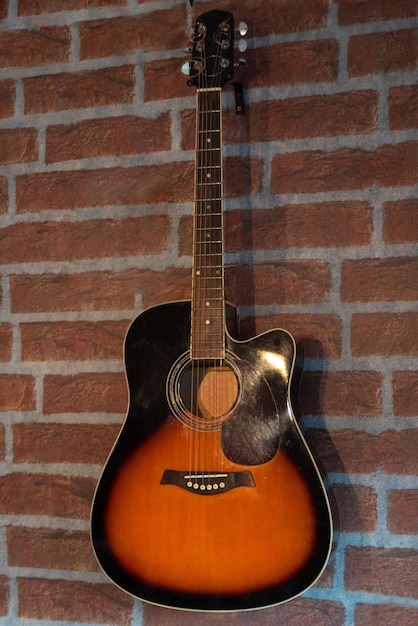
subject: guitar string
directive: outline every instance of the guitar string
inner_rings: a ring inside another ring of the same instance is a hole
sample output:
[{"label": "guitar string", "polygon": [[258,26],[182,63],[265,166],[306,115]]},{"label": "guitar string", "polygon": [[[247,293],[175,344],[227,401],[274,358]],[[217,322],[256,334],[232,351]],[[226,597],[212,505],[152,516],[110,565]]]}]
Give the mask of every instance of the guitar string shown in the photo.
[{"label": "guitar string", "polygon": [[[209,256],[204,259],[205,266],[210,267],[207,288],[204,300],[210,302],[210,321],[214,323],[214,330],[209,329],[209,349],[212,358],[216,355],[211,352],[221,351],[218,360],[218,365],[214,359],[214,372],[209,381],[209,396],[214,422],[219,419],[219,411],[223,379],[220,368],[222,364],[222,346],[224,329],[219,324],[217,307],[219,303],[223,304],[223,300],[213,299],[224,295],[220,291],[222,284],[222,269],[219,265],[219,241],[223,238],[219,236],[218,223],[221,211],[222,183],[214,166],[222,166],[221,122],[221,98],[220,85],[221,73],[219,47],[213,74],[216,78],[215,91],[206,92],[208,102],[205,107],[207,118],[207,133],[205,148],[205,163],[207,173],[205,198],[209,197],[209,202],[204,204],[208,208],[209,217],[204,219],[209,230],[206,240],[205,251]],[[216,471],[218,460],[214,454],[217,450],[216,427],[213,434],[213,425],[209,424],[210,431],[208,451],[209,459],[207,466],[209,471]],[[216,153],[213,148],[220,148]],[[218,366],[219,376],[217,371]]]},{"label": "guitar string", "polygon": [[[208,417],[199,408],[199,386],[204,380],[207,373],[207,359],[201,359],[201,344],[196,350],[198,358],[192,358],[191,387],[191,413],[203,422],[203,438],[199,426],[192,428],[190,458],[190,475],[195,474],[196,483],[198,474],[206,471],[212,473],[216,469],[214,453],[218,449],[214,443],[212,417],[215,422],[219,419],[218,407],[222,408],[223,392],[221,388],[223,381],[223,375],[217,376],[216,364],[220,370],[222,363],[222,354],[216,360],[213,353],[214,345],[218,348],[219,337],[213,336],[212,332],[224,332],[223,324],[219,327],[212,310],[216,305],[214,301],[214,290],[218,301],[223,306],[223,264],[219,269],[221,274],[217,276],[213,261],[223,260],[223,250],[222,236],[218,239],[217,232],[223,233],[222,222],[222,152],[221,129],[221,91],[209,91],[207,58],[202,58],[202,70],[198,78],[199,89],[197,95],[197,120],[195,189],[195,232],[194,251],[195,257],[194,282],[194,332],[199,332],[198,338],[194,337],[195,342],[204,340],[205,354],[210,354],[210,359],[215,365],[213,375],[209,379],[209,390],[204,389],[205,397],[200,399],[204,410],[205,398],[209,398],[209,409],[215,414]],[[218,53],[213,73],[218,83],[214,85],[215,89],[220,89],[220,56]],[[214,322],[214,330],[206,327],[206,320]],[[219,176],[212,178],[214,169],[219,164]],[[206,302],[210,303],[211,313],[206,317]],[[216,153],[212,144],[216,132]],[[205,419],[209,420],[205,430]],[[219,256],[219,245],[222,252]],[[202,47],[206,53],[206,45]],[[196,271],[200,271],[199,278]],[[221,321],[224,315],[222,310]],[[218,293],[220,287],[222,294]]]},{"label": "guitar string", "polygon": [[[200,284],[199,272],[201,272],[201,259],[202,249],[200,240],[201,236],[199,228],[201,219],[199,197],[201,194],[201,189],[199,186],[199,160],[201,157],[200,132],[201,124],[201,96],[198,88],[196,99],[196,145],[195,168],[195,204],[194,227],[194,273],[193,278],[194,284],[193,288],[192,313],[193,328],[192,345],[193,350],[191,368],[191,405],[192,421],[195,415],[198,423],[198,417],[199,368],[196,362],[196,356],[198,356],[197,345],[200,322],[200,317],[201,313],[199,305],[200,289]],[[191,430],[191,445],[190,456],[191,462],[190,475],[194,475],[193,482],[198,485],[197,477],[199,470],[199,447],[198,424],[196,428],[192,423]],[[198,86],[202,87],[201,83],[202,71],[201,71],[198,77]],[[202,70],[204,60],[202,60]]]},{"label": "guitar string", "polygon": [[[215,174],[214,165],[221,165],[221,152],[214,152],[213,148],[217,148],[221,138],[220,115],[220,91],[207,91],[205,97],[207,101],[204,109],[206,117],[206,141],[204,145],[205,167],[203,171],[207,173],[205,199],[209,199],[209,202],[205,202],[205,225],[207,229],[204,248],[207,255],[204,259],[205,266],[210,269],[205,271],[206,283],[206,288],[204,301],[210,302],[210,310],[209,321],[214,323],[214,329],[208,328],[208,341],[211,357],[215,357],[217,352],[221,347],[220,334],[224,330],[218,326],[216,304],[218,300],[213,299],[220,297],[219,289],[221,277],[219,273],[218,242],[218,199],[221,195],[221,187]],[[221,358],[220,354],[218,365],[214,359],[213,375],[209,379],[209,388],[210,408],[215,422],[219,417],[219,400],[222,395],[222,375],[218,376],[217,367],[220,375]],[[215,453],[217,449],[212,424],[209,424],[210,434],[208,440],[209,446],[207,452],[208,458],[206,462],[209,471],[216,470],[216,463]],[[218,89],[220,85],[220,58],[218,53],[213,75],[217,77],[217,83],[213,86]],[[214,138],[216,138],[214,147]]]}]

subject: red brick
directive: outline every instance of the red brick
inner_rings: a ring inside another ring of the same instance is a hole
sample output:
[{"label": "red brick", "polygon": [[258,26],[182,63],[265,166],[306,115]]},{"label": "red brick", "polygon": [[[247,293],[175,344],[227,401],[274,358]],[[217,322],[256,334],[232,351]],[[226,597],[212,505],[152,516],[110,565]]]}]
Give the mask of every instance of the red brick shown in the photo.
[{"label": "red brick", "polygon": [[381,465],[384,471],[389,474],[418,475],[418,457],[416,453],[418,442],[418,429],[407,429],[409,430],[397,431],[391,430],[387,431],[381,435]]},{"label": "red brick", "polygon": [[324,431],[320,429],[310,429],[309,435],[313,442],[313,446],[318,452],[319,457],[328,472],[359,473],[374,473],[382,470],[389,474],[414,475],[418,474],[418,461],[416,453],[418,442],[418,430],[392,431],[387,431],[379,435],[374,435],[361,431],[356,430]]},{"label": "red brick", "polygon": [[[245,76],[245,82],[247,87],[255,87],[279,85],[288,85],[298,83],[333,82],[338,77],[338,45],[336,41],[329,41],[315,40],[277,44],[267,47],[259,47],[254,50],[248,50],[247,57],[249,68]],[[194,92],[187,87],[186,80],[181,76],[179,58],[152,61],[145,64],[144,73],[144,101],[164,100],[174,98],[189,96]]]},{"label": "red brick", "polygon": [[340,358],[342,343],[342,327],[340,317],[336,315],[306,314],[281,314],[252,317],[241,319],[240,326],[242,336],[248,338],[274,328],[283,328],[292,334],[298,345],[302,345],[304,358],[317,359],[327,358],[332,359]]},{"label": "red brick", "polygon": [[34,410],[36,407],[35,382],[32,376],[28,375],[10,374],[0,374],[0,410],[5,410],[25,411]]},{"label": "red brick", "polygon": [[344,261],[342,265],[341,278],[341,295],[344,302],[414,301],[418,299],[418,284],[416,280],[418,269],[418,258],[410,257],[391,257],[382,259],[376,259],[370,258]]},{"label": "red brick", "polygon": [[353,314],[351,326],[351,349],[353,356],[375,356],[379,355],[386,356],[418,356],[418,338],[416,330],[418,326],[418,312],[406,312],[404,313],[361,313]]},{"label": "red brick", "polygon": [[418,15],[418,10],[416,0],[398,0],[394,3],[393,0],[338,0],[338,16],[340,25],[345,25],[359,23],[366,23],[376,21],[398,19],[413,17]]},{"label": "red brick", "polygon": [[2,575],[0,578],[0,616],[7,616],[9,612],[9,596],[10,598],[9,588],[10,582],[7,576]]},{"label": "red brick", "polygon": [[31,15],[36,15],[44,13],[50,13],[68,11],[74,10],[91,9],[103,7],[124,6],[126,5],[126,0],[60,0],[60,4],[57,4],[56,0],[18,0],[18,16]]},{"label": "red brick", "polygon": [[136,293],[141,293],[143,308],[156,304],[190,297],[191,285],[191,270],[182,268],[169,268],[163,272],[158,273],[147,270],[132,269],[117,273],[107,272],[89,272],[71,275],[48,274],[34,275],[14,275],[10,277],[12,308],[13,312],[117,310],[134,309]]},{"label": "red brick", "polygon": [[8,0],[0,0],[0,19],[5,19],[8,15]]},{"label": "red brick", "polygon": [[354,622],[354,626],[363,626],[368,623],[371,626],[377,625],[394,626],[416,626],[418,619],[418,609],[411,607],[393,604],[366,604],[358,603],[355,609]]},{"label": "red brick", "polygon": [[0,362],[5,362],[10,361],[12,353],[13,341],[13,329],[11,324],[5,323],[0,323]]},{"label": "red brick", "polygon": [[63,73],[31,77],[23,79],[25,107],[25,113],[45,113],[51,111],[56,111],[121,104],[129,104],[133,101],[135,86],[134,67],[130,65],[105,68],[95,71],[89,70],[73,73]]},{"label": "red brick", "polygon": [[418,180],[418,143],[408,142],[403,144],[382,146],[373,151],[368,151],[357,148],[343,148],[331,152],[315,151],[307,151],[284,154],[276,154],[272,160],[272,177],[271,188],[273,193],[310,193],[349,189],[365,189],[378,185],[384,187],[408,185],[414,185]]},{"label": "red brick", "polygon": [[56,621],[88,623],[117,624],[121,626],[129,626],[132,620],[133,604],[133,599],[114,585],[55,579],[25,578],[18,578],[18,590],[19,618],[39,619],[43,622],[49,620]]},{"label": "red brick", "polygon": [[101,360],[120,360],[122,356],[122,349],[123,341],[129,322],[125,320],[119,321],[103,321],[97,322],[82,321],[78,322],[35,322],[21,325],[22,361]]},{"label": "red brick", "polygon": [[295,248],[361,246],[370,243],[373,230],[373,209],[366,202],[335,202],[286,206],[279,206],[272,209],[266,209],[243,211],[228,211],[225,215],[226,248],[230,251],[238,251],[244,249],[281,249],[291,247]]},{"label": "red brick", "polygon": [[[126,168],[118,167],[94,170],[49,172],[18,176],[16,181],[17,209],[19,213],[31,211],[82,208],[107,205],[116,206],[190,201],[193,197],[193,161],[183,161],[164,164]],[[239,196],[261,191],[263,168],[263,161],[259,158],[231,157],[225,160],[225,196]]]},{"label": "red brick", "polygon": [[261,192],[263,180],[263,167],[264,169],[263,159],[258,157],[229,157],[224,159],[224,197],[238,197],[251,195],[255,195]]},{"label": "red brick", "polygon": [[[260,613],[249,612],[211,613],[200,613],[198,617],[198,626],[276,626],[280,624],[294,626],[301,624],[315,624],[315,626],[344,626],[344,610],[343,605],[336,601],[320,600],[302,597],[276,607],[266,608]],[[144,604],[143,626],[195,626],[197,622],[195,613],[160,608],[149,604]]]},{"label": "red brick", "polygon": [[4,165],[14,163],[27,163],[38,159],[37,134],[35,129],[27,128],[23,129],[4,129],[0,131],[0,143],[2,147],[0,154],[0,164]]},{"label": "red brick", "polygon": [[393,405],[394,415],[402,417],[413,417],[418,415],[418,371],[394,371],[392,378]]},{"label": "red brick", "polygon": [[132,154],[138,154],[143,152],[166,151],[171,149],[171,117],[169,113],[164,113],[155,119],[127,116],[89,120],[68,125],[48,126],[46,133],[46,161],[50,163],[60,161],[101,156]]},{"label": "red brick", "polygon": [[[370,242],[373,229],[373,210],[367,203],[357,202],[336,202],[304,205],[280,206],[270,209],[260,209],[228,211],[225,214],[225,245],[227,251],[237,251],[247,249],[274,249],[292,247],[334,247],[356,245],[365,245]],[[190,215],[181,219],[179,227],[179,246],[181,254],[186,255],[190,252],[190,244],[192,235],[193,219]]]},{"label": "red brick", "polygon": [[144,98],[145,102],[191,96],[194,92],[191,88],[187,86],[187,79],[181,72],[182,61],[177,57],[167,59],[161,59],[144,63]]},{"label": "red brick", "polygon": [[249,87],[255,87],[279,85],[291,85],[299,83],[333,82],[338,78],[338,44],[336,40],[308,40],[304,41],[280,43],[272,46],[260,46],[248,51],[247,56],[249,69],[246,75],[245,85]]},{"label": "red brick", "polygon": [[183,269],[170,267],[160,273],[150,272],[144,272],[143,277],[143,283],[141,280],[142,305],[142,309],[144,309],[160,304],[177,300],[189,299],[191,295],[191,270],[188,268]]},{"label": "red brick", "polygon": [[355,547],[351,546],[346,548],[345,577],[345,585],[347,590],[352,590],[414,598],[418,598],[418,550],[397,548]]},{"label": "red brick", "polygon": [[8,182],[7,178],[4,177],[0,177],[0,214],[7,212],[8,208]]},{"label": "red brick", "polygon": [[[228,4],[227,10],[234,14],[236,23],[241,19],[247,20],[248,24],[250,37],[261,37],[273,34],[279,34],[294,33],[318,29],[325,27],[327,22],[328,0],[300,0],[296,3],[292,0],[265,0],[262,4],[256,0],[246,0],[245,11],[241,0],[231,0]],[[205,11],[219,8],[219,2],[212,2],[205,4]]]},{"label": "red brick", "polygon": [[413,199],[409,200],[402,200],[384,203],[384,213],[383,236],[385,242],[392,243],[399,243],[418,242],[418,199]]},{"label": "red brick", "polygon": [[399,490],[392,490],[388,492],[388,500],[387,527],[390,532],[402,534],[418,534],[418,489],[401,489]]},{"label": "red brick", "polygon": [[57,375],[47,375],[44,379],[44,401],[43,410],[45,414],[102,412],[107,413],[120,413],[125,412],[127,404],[127,388],[124,373],[96,373],[92,372],[65,376]]},{"label": "red brick", "polygon": [[[313,137],[370,133],[376,131],[378,96],[377,92],[366,90],[365,91],[257,102],[251,104],[244,118],[237,118],[235,109],[227,109],[224,113],[224,139],[227,144],[236,143],[280,141]],[[194,149],[195,133],[195,110],[187,110],[182,113],[183,131],[182,148],[187,149]]]},{"label": "red brick", "polygon": [[412,71],[418,66],[418,29],[407,29],[397,31],[373,33],[350,36],[348,44],[348,71],[349,77],[362,76],[367,74]]},{"label": "red brick", "polygon": [[120,220],[94,220],[75,222],[52,222],[18,223],[0,230],[0,263],[72,260],[161,253],[165,248],[167,242],[169,226],[169,217],[156,215]]},{"label": "red brick", "polygon": [[0,476],[0,491],[2,506],[2,514],[7,515],[38,515],[85,520],[89,519],[91,502],[96,484],[96,479],[74,476],[70,477],[48,474],[24,473],[13,473]]},{"label": "red brick", "polygon": [[169,10],[153,11],[137,15],[123,16],[113,18],[83,22],[80,26],[80,46],[82,59],[123,55],[139,48],[147,50],[178,49],[185,46],[186,40],[184,29],[187,22],[186,13],[186,4],[182,3]]},{"label": "red brick", "polygon": [[369,533],[374,531],[376,527],[377,513],[377,499],[376,492],[372,488],[360,485],[350,484],[333,484],[332,489],[332,493],[335,498],[339,515],[339,530],[342,532],[352,532]]},{"label": "red brick", "polygon": [[107,205],[132,205],[165,202],[182,202],[191,200],[193,193],[192,162],[180,162],[159,165],[125,168],[120,167],[96,170],[70,171],[31,174],[17,177],[17,204],[18,212],[78,208]]},{"label": "red brick", "polygon": [[14,425],[13,432],[13,456],[14,462],[43,463],[80,463],[104,465],[108,455],[120,429],[120,425],[86,424],[52,424],[39,422],[35,424],[29,424],[19,423]]},{"label": "red brick", "polygon": [[226,266],[225,271],[227,300],[232,302],[238,306],[257,304],[304,304],[328,301],[330,286],[330,269],[327,263],[320,261],[294,260],[296,261],[279,261],[268,263],[260,263],[255,265],[233,266]]},{"label": "red brick", "polygon": [[13,116],[15,103],[15,84],[13,80],[6,80],[0,83],[0,118],[5,118]]},{"label": "red brick", "polygon": [[15,527],[9,525],[7,532],[8,565],[12,567],[20,567],[84,571],[98,571],[99,567],[92,550],[89,533],[85,531],[68,531],[63,529]]},{"label": "red brick", "polygon": [[69,275],[50,274],[32,275],[11,275],[10,280],[12,308],[12,312],[68,311],[133,309],[135,301],[135,286],[140,285],[141,272],[137,270],[129,270],[119,273],[97,272]]},{"label": "red brick", "polygon": [[418,85],[396,87],[389,89],[389,124],[391,130],[405,130],[418,127]]},{"label": "red brick", "polygon": [[337,371],[335,372],[305,372],[301,381],[300,394],[300,407],[303,415],[323,415],[346,416],[375,417],[380,415],[381,407],[381,398],[383,379],[380,373],[372,371]]},{"label": "red brick", "polygon": [[2,67],[13,67],[34,66],[53,63],[66,62],[69,60],[71,44],[71,40],[69,28],[64,26],[56,26],[52,27],[43,27],[31,30],[27,29],[11,30],[5,30],[0,33],[0,63]]}]

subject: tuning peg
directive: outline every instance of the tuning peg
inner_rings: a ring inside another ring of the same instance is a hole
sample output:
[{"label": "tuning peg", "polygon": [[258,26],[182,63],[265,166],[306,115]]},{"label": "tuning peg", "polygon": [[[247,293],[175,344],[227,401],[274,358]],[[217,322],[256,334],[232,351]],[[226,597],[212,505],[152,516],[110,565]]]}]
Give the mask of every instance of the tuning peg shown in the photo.
[{"label": "tuning peg", "polygon": [[234,29],[237,33],[238,31],[241,37],[247,36],[246,35],[248,31],[248,27],[246,22],[240,21],[237,28]]},{"label": "tuning peg", "polygon": [[235,44],[235,48],[239,50],[242,53],[246,51],[248,46],[247,41],[241,38],[237,44]]},{"label": "tuning peg", "polygon": [[237,68],[248,65],[247,64],[247,61],[243,58],[241,58],[237,61],[239,62],[234,63],[234,67]]},{"label": "tuning peg", "polygon": [[182,65],[181,70],[183,75],[188,76],[190,75],[190,66],[189,62],[186,62]]}]

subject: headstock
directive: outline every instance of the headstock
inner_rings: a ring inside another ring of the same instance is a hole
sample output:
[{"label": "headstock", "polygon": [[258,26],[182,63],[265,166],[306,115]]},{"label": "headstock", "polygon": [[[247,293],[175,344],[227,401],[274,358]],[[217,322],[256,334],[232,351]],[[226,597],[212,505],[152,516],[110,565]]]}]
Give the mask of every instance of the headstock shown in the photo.
[{"label": "headstock", "polygon": [[[214,10],[203,14],[197,18],[193,38],[192,36],[193,47],[191,51],[191,58],[186,65],[186,72],[189,76],[188,85],[197,87],[201,89],[222,88],[224,84],[232,79],[234,70],[234,22],[233,15],[226,11]],[[242,35],[246,33],[246,25],[240,21],[238,30]],[[239,50],[243,49],[244,44],[240,43]]]}]

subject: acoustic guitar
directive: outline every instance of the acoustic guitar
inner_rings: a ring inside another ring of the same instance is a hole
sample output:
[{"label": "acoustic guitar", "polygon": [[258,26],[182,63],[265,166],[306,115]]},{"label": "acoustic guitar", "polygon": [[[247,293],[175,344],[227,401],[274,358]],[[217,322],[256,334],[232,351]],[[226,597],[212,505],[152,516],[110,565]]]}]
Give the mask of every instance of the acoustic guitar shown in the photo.
[{"label": "acoustic guitar", "polygon": [[145,310],[133,321],[127,333],[124,348],[129,404],[126,419],[101,475],[94,498],[91,529],[93,547],[101,567],[116,585],[141,600],[173,608],[208,611],[234,611],[260,608],[290,600],[308,589],[320,576],[328,560],[333,535],[329,504],[317,467],[297,425],[290,403],[290,385],[295,357],[295,341],[286,330],[275,329],[244,341],[239,338],[234,307],[225,303],[223,241],[222,87],[233,78],[234,17],[227,11],[210,11],[197,18],[193,39],[189,83],[197,88],[195,188],[191,300],[171,302]]}]

